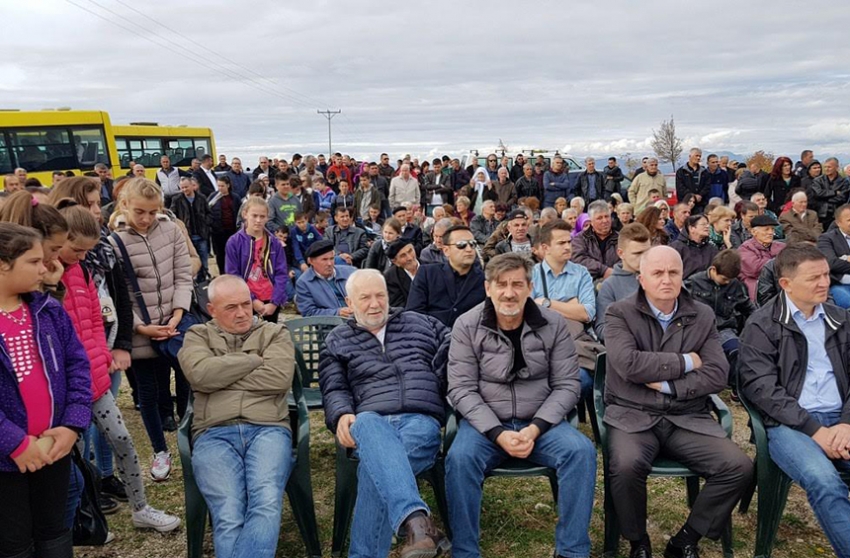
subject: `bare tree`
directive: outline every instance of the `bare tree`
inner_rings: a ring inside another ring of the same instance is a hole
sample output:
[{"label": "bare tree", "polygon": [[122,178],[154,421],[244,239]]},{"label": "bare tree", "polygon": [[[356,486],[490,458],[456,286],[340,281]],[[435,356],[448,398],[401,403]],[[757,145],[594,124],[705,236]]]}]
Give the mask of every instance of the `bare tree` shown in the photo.
[{"label": "bare tree", "polygon": [[674,170],[678,168],[678,160],[683,151],[681,138],[676,136],[676,129],[672,114],[669,121],[662,121],[660,130],[656,132],[653,128],[653,135],[652,146],[655,153],[661,162],[668,162],[672,164]]}]

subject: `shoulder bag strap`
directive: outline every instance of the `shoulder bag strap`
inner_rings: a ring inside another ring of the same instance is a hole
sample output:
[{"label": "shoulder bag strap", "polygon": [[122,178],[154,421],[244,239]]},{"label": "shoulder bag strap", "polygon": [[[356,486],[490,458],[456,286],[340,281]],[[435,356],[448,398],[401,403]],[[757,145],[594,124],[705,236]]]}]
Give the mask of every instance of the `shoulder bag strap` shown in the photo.
[{"label": "shoulder bag strap", "polygon": [[124,265],[123,265],[126,277],[129,282],[143,319],[146,325],[150,325],[151,321],[146,307],[141,290],[128,253],[125,245],[117,233],[113,231],[111,238],[121,253]]}]

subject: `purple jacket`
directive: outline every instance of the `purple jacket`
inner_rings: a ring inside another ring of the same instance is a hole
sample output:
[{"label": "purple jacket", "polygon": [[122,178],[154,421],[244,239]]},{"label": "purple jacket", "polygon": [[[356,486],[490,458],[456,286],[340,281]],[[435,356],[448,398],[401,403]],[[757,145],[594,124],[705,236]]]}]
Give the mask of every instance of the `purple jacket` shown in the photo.
[{"label": "purple jacket", "polygon": [[[88,427],[91,421],[91,403],[92,399],[90,365],[86,352],[76,334],[70,318],[60,303],[43,293],[34,292],[23,296],[34,319],[34,332],[47,377],[53,406],[50,423],[52,427],[63,426],[81,431]],[[20,395],[14,369],[4,342],[0,339],[0,439],[0,472],[17,472],[18,468],[9,455],[18,448],[27,435],[27,413]]]},{"label": "purple jacket", "polygon": [[[263,252],[263,262],[265,270],[273,286],[271,302],[279,307],[287,303],[286,285],[289,278],[284,247],[276,237],[266,234],[267,244]],[[239,276],[247,281],[252,264],[255,240],[242,228],[227,240],[225,265],[227,274]]]}]

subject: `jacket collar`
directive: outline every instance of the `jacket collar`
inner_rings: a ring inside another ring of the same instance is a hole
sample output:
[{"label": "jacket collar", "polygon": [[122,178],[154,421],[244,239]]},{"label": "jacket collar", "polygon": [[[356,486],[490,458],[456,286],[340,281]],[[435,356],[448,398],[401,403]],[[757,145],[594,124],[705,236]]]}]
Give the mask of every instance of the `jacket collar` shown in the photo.
[{"label": "jacket collar", "polygon": [[[523,323],[528,325],[531,329],[536,330],[546,326],[548,322],[536,303],[529,297],[526,301],[523,313]],[[489,297],[485,299],[482,315],[481,323],[483,326],[495,331],[499,331],[495,308]]]},{"label": "jacket collar", "polygon": [[[387,320],[384,326],[385,327],[400,316],[405,310],[404,308],[400,307],[390,307]],[[368,332],[363,326],[358,323],[354,317],[346,319],[346,323],[353,329]]]},{"label": "jacket collar", "polygon": [[[695,316],[698,312],[690,293],[683,287],[677,300],[677,309],[674,314],[674,318],[688,316]],[[656,317],[649,305],[643,287],[639,286],[636,296],[636,304],[639,311],[655,319]]]},{"label": "jacket collar", "polygon": [[[772,303],[774,304],[773,315],[773,319],[785,327],[799,332],[799,329],[794,321],[790,306],[788,304],[784,291],[773,299]],[[822,306],[824,313],[824,320],[828,328],[834,333],[845,324],[845,319],[842,312],[835,306],[825,302]]]}]

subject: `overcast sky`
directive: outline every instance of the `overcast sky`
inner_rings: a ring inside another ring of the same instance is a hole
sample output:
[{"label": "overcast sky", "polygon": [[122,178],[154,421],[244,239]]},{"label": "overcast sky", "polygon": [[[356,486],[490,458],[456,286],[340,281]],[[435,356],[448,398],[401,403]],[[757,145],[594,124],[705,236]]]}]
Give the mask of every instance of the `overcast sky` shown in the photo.
[{"label": "overcast sky", "polygon": [[423,156],[491,147],[501,139],[510,147],[562,149],[576,156],[650,152],[651,131],[672,114],[685,144],[745,154],[761,148],[796,158],[804,147],[823,153],[850,153],[850,3],[810,0],[792,9],[773,1],[695,2],[642,0],[531,2],[432,0],[427,2],[219,0],[0,0],[0,15],[5,24],[0,35],[0,107],[30,109],[65,106],[109,111],[113,122],[151,121],[212,127],[220,154],[247,156],[251,167],[259,154],[327,152],[327,122],[316,109],[342,109],[333,121],[334,149],[372,159],[382,151]]}]

